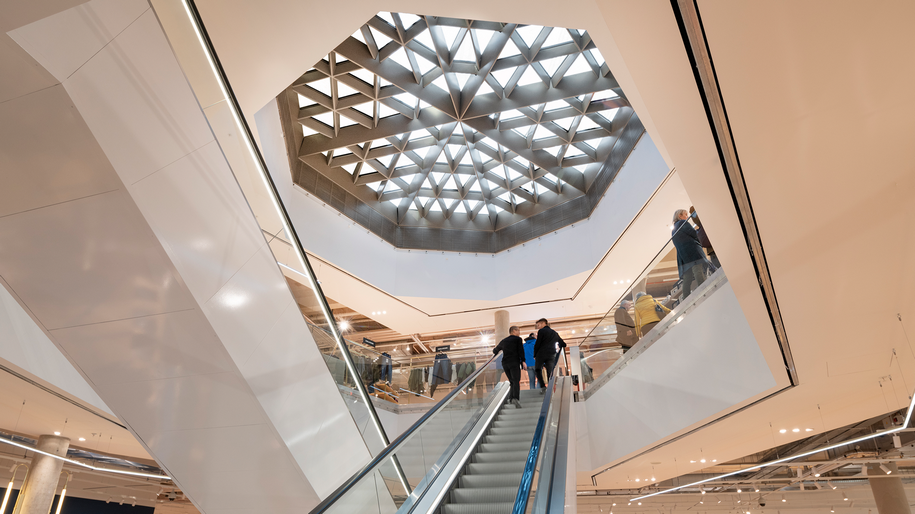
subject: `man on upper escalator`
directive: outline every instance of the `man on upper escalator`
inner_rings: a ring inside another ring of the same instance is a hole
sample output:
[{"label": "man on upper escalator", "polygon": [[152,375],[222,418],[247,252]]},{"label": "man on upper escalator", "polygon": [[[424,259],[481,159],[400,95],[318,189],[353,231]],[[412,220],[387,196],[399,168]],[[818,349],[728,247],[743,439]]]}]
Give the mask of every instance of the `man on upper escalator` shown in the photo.
[{"label": "man on upper escalator", "polygon": [[516,408],[521,408],[520,401],[520,386],[521,370],[524,366],[525,358],[523,345],[523,341],[520,337],[520,328],[516,326],[512,326],[509,331],[510,335],[503,339],[493,350],[494,355],[502,351],[502,365],[510,384],[510,389],[508,402],[514,404]]},{"label": "man on upper escalator", "polygon": [[544,394],[546,386],[553,373],[553,369],[555,365],[555,360],[558,354],[557,349],[561,350],[567,346],[558,333],[549,327],[549,323],[544,317],[537,321],[535,326],[538,330],[536,342],[534,348],[535,362],[537,378],[541,388],[541,394]]}]

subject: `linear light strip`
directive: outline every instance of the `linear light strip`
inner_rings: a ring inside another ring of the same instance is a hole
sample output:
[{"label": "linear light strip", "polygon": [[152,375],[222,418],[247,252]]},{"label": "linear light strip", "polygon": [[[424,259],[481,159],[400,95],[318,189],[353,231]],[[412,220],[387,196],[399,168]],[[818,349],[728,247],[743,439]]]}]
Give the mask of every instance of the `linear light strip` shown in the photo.
[{"label": "linear light strip", "polygon": [[[296,235],[282,209],[276,192],[267,178],[267,171],[263,167],[259,154],[255,151],[252,141],[236,105],[232,98],[220,73],[189,4],[189,0],[184,0],[182,4],[209,65],[214,77],[219,85],[222,94],[231,112],[242,139],[256,167],[273,206],[280,219],[286,234],[297,239]],[[320,297],[319,288],[312,274],[305,274],[309,284],[318,298],[318,302],[344,358],[346,364],[352,376],[359,376],[351,359],[340,332],[334,322],[334,318],[326,302]],[[370,412],[372,423],[384,443],[389,445],[389,441],[376,415],[372,415],[372,404],[364,387],[357,387]],[[300,244],[292,244],[302,269],[310,270]],[[410,490],[408,483],[398,463],[394,461],[398,476],[405,490]]]},{"label": "linear light strip", "polygon": [[896,428],[872,434],[799,454],[745,468],[725,474],[719,475],[703,480],[687,484],[650,494],[633,498],[629,501],[634,501],[652,497],[700,485],[709,482],[733,476],[745,472],[757,470],[766,467],[780,465],[786,462],[844,446],[876,438],[893,434],[907,429],[911,417],[915,406],[915,395],[910,395],[911,400],[906,416],[904,424]]},{"label": "linear light strip", "polygon": [[160,475],[138,472],[96,467],[88,464],[49,453],[27,445],[3,438],[0,438],[0,442],[14,446],[36,453],[69,463],[78,466],[92,470],[110,473],[156,479],[172,481],[171,477],[164,475]]}]

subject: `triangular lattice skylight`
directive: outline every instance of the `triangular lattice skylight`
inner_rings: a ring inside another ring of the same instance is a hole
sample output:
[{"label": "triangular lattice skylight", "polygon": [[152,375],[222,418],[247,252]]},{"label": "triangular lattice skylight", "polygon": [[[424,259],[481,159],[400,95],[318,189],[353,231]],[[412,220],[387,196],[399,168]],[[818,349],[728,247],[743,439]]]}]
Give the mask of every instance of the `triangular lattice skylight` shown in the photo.
[{"label": "triangular lattice skylight", "polygon": [[490,230],[585,194],[610,153],[620,122],[614,115],[628,105],[587,31],[580,30],[381,12],[299,78],[291,88],[297,97],[303,138],[299,151],[300,160],[362,199],[373,198],[372,207],[399,224],[412,222],[466,224],[460,228],[480,228],[477,216],[489,217]]}]

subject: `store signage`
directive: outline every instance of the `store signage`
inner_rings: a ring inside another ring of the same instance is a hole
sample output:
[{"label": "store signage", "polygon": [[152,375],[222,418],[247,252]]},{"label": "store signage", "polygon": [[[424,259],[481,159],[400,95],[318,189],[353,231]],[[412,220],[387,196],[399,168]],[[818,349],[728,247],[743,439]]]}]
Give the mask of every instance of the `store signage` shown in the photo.
[{"label": "store signage", "polygon": [[442,345],[444,346],[439,346],[435,347],[435,352],[445,352],[450,351],[450,345]]},{"label": "store signage", "polygon": [[374,348],[376,345],[377,344],[373,341],[367,338],[363,337],[363,344]]}]

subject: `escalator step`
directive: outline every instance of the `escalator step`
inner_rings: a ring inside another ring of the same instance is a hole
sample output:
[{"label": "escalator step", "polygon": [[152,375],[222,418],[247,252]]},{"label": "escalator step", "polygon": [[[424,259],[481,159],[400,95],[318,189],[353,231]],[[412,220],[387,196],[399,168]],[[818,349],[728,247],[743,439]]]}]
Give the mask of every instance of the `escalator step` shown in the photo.
[{"label": "escalator step", "polygon": [[459,478],[459,486],[462,488],[479,488],[502,487],[513,487],[517,489],[521,481],[521,473],[514,473],[512,474],[480,475],[464,475]]},{"label": "escalator step", "polygon": [[510,514],[513,506],[513,502],[505,503],[468,504],[453,504],[445,505],[442,511],[443,514]]},{"label": "escalator step", "polygon": [[484,443],[514,443],[526,441],[531,441],[531,434],[513,434],[509,435],[488,435],[484,436]]},{"label": "escalator step", "polygon": [[473,475],[488,474],[513,473],[519,473],[523,472],[525,461],[523,460],[506,462],[494,462],[472,463],[467,464],[465,473]]},{"label": "escalator step", "polygon": [[478,453],[501,452],[522,452],[526,456],[528,451],[530,448],[532,442],[529,438],[528,440],[509,443],[485,443],[479,444]]},{"label": "escalator step", "polygon": [[530,436],[534,433],[536,426],[532,426],[528,424],[529,425],[521,425],[514,427],[494,427],[489,430],[488,435],[499,435],[522,434],[529,434]]},{"label": "escalator step", "polygon": [[473,488],[457,488],[452,493],[452,503],[501,503],[514,501],[518,491],[518,487],[507,487]]},{"label": "escalator step", "polygon": [[504,462],[524,461],[528,455],[525,447],[519,451],[502,451],[480,452],[476,453],[473,458],[473,461],[481,463]]}]

